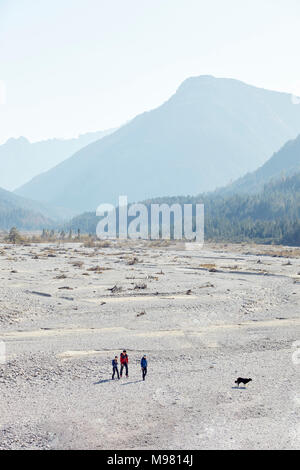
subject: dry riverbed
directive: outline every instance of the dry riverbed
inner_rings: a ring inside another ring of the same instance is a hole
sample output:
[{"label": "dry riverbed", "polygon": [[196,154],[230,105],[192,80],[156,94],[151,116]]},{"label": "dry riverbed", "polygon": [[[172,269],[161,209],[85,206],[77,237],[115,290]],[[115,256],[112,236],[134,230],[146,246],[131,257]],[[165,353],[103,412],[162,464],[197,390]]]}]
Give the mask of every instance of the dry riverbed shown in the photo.
[{"label": "dry riverbed", "polygon": [[[280,247],[208,244],[201,250],[179,244],[140,242],[111,242],[109,246],[87,248],[78,243],[50,244],[32,244],[28,246],[0,245],[0,341],[6,345],[6,364],[0,364],[0,449],[279,449],[298,449],[300,445],[300,421],[299,366],[295,359],[296,341],[300,340],[300,250]],[[129,379],[111,381],[111,359],[125,347],[129,355]],[[144,353],[148,354],[149,366],[147,380],[142,383],[139,362]],[[236,389],[234,382],[238,376],[250,377],[254,380],[245,388]]]}]

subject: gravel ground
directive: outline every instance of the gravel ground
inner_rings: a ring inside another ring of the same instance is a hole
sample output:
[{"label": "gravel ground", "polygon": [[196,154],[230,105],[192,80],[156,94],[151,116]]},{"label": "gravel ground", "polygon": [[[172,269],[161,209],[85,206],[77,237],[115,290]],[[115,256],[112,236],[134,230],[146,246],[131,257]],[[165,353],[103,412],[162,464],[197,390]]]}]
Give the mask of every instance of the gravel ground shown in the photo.
[{"label": "gravel ground", "polygon": [[[6,345],[5,363],[0,365],[0,449],[300,449],[300,423],[299,368],[295,342],[300,339],[300,253],[293,249],[239,245],[207,245],[201,250],[185,250],[182,245],[141,242],[113,242],[107,247],[84,248],[81,244],[39,244],[28,246],[0,245],[0,341]],[[126,347],[129,356],[129,378],[111,381],[111,359]],[[140,358],[145,352],[148,356],[149,368],[146,382],[141,381]],[[236,388],[234,381],[238,376],[254,379],[246,388]]]}]

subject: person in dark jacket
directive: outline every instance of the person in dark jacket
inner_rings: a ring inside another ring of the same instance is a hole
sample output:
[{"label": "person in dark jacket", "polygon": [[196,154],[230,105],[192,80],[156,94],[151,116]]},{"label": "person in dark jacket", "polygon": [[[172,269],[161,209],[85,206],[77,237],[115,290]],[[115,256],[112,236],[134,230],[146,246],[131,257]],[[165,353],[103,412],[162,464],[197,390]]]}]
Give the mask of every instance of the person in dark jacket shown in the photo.
[{"label": "person in dark jacket", "polygon": [[120,379],[118,367],[118,358],[116,355],[115,357],[112,361],[113,372],[112,376],[112,380],[114,380],[115,374],[116,372],[117,374],[118,379]]},{"label": "person in dark jacket", "polygon": [[141,360],[141,365],[143,381],[145,381],[145,378],[147,374],[147,359],[146,355],[144,355]]},{"label": "person in dark jacket", "polygon": [[120,376],[122,377],[124,367],[125,367],[126,375],[127,378],[128,376],[128,356],[126,352],[126,350],[122,350],[124,351],[120,354],[120,364],[121,362]]}]

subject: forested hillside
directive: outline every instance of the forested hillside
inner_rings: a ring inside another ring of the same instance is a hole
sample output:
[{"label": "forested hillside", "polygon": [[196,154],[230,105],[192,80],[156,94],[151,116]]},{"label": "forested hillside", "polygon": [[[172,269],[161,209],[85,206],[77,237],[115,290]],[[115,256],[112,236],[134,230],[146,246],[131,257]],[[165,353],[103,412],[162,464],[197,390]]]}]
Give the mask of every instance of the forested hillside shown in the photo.
[{"label": "forested hillside", "polygon": [[14,226],[22,230],[36,230],[45,227],[49,227],[54,224],[50,217],[51,217],[47,208],[38,203],[24,199],[10,192],[0,188],[0,230],[8,230]]},{"label": "forested hillside", "polygon": [[[193,203],[205,203],[205,231],[206,239],[233,241],[245,241],[249,240],[266,243],[275,243],[300,246],[300,173],[291,177],[285,177],[275,182],[269,183],[260,193],[252,195],[222,195],[215,193],[206,194],[195,197],[188,197],[158,198],[146,201],[147,205],[154,203],[180,204]],[[79,228],[82,232],[95,234],[96,226],[99,219],[93,212],[87,212],[73,219],[66,229],[76,230]]]},{"label": "forested hillside", "polygon": [[285,176],[291,176],[300,172],[300,134],[296,139],[288,141],[278,152],[274,153],[272,157],[263,165],[255,171],[247,174],[226,187],[221,189],[220,193],[229,194],[242,193],[246,194],[259,192],[263,189],[264,185]]}]

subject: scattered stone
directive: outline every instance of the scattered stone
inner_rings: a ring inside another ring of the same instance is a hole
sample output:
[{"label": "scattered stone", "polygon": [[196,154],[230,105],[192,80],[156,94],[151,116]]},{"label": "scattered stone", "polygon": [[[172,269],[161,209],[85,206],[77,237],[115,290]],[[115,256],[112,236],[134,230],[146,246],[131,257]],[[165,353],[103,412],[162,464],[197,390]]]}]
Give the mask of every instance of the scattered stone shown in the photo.
[{"label": "scattered stone", "polygon": [[147,288],[147,284],[143,283],[144,284],[136,284],[134,288],[136,290],[142,290]]},{"label": "scattered stone", "polygon": [[145,313],[147,312],[143,311],[139,313],[135,316],[139,317],[147,314]]},{"label": "scattered stone", "polygon": [[52,295],[51,294],[35,291],[27,291],[25,292],[29,293],[45,297],[52,297]]},{"label": "scattered stone", "polygon": [[111,288],[106,289],[111,291],[111,293],[116,293],[122,291],[122,287],[118,287],[117,285],[116,285]]}]

